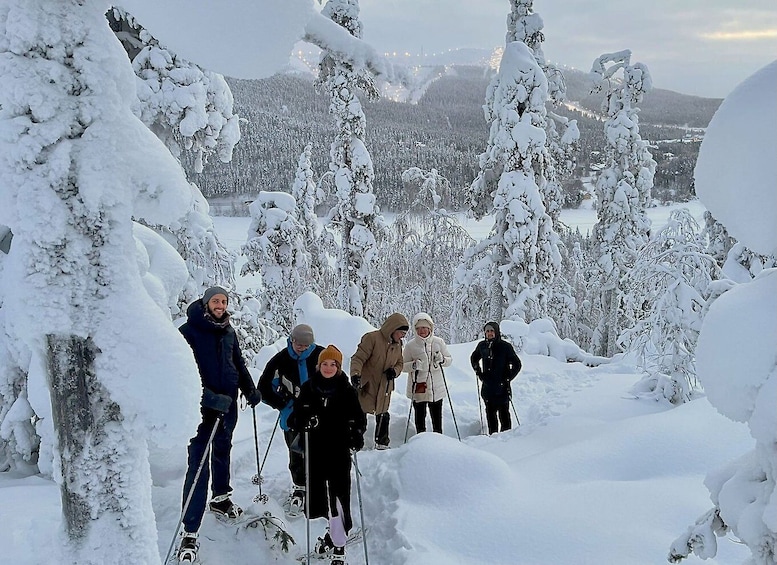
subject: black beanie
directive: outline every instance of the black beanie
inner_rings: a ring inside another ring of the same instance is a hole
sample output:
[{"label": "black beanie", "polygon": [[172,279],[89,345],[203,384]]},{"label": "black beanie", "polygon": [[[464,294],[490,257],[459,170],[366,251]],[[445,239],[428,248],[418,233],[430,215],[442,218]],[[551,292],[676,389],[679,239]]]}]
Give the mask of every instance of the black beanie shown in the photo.
[{"label": "black beanie", "polygon": [[214,296],[218,294],[222,294],[229,299],[229,295],[227,290],[222,287],[218,286],[214,286],[207,289],[204,294],[202,300],[203,304],[207,305],[210,299]]}]

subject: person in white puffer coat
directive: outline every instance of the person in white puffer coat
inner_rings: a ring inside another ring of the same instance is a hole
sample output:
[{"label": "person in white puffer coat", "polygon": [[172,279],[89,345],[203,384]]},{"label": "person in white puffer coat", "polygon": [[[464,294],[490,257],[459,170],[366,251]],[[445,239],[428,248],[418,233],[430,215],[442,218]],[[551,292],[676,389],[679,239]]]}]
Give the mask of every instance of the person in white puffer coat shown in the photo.
[{"label": "person in white puffer coat", "polygon": [[408,373],[406,394],[413,404],[416,433],[426,432],[426,419],[427,407],[431,417],[433,432],[442,433],[442,413],[443,401],[447,394],[443,368],[452,365],[452,357],[443,339],[433,334],[434,324],[430,315],[422,311],[414,317],[412,322],[415,335],[403,348],[403,371]]}]

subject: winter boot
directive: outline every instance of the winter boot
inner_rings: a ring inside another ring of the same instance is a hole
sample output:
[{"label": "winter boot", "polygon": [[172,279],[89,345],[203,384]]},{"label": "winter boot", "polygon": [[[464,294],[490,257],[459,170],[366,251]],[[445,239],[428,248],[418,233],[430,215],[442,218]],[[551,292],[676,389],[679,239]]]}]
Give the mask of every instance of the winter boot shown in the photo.
[{"label": "winter boot", "polygon": [[305,486],[294,485],[294,489],[289,497],[288,506],[286,513],[288,517],[293,518],[297,517],[304,511],[305,503]]},{"label": "winter boot", "polygon": [[229,523],[234,523],[238,522],[243,514],[243,510],[238,506],[233,503],[230,499],[229,494],[215,496],[209,503],[209,511],[213,513],[219,520]]},{"label": "winter boot", "polygon": [[314,551],[320,558],[323,558],[331,555],[335,547],[329,532],[327,532],[324,536],[318,538],[315,546]]},{"label": "winter boot", "polygon": [[346,565],[345,556],[345,547],[334,547],[330,556],[330,565]]},{"label": "winter boot", "polygon": [[191,564],[196,562],[199,545],[197,541],[198,536],[198,532],[189,532],[183,531],[181,534],[181,540],[177,556],[178,558],[178,562],[184,564]]}]

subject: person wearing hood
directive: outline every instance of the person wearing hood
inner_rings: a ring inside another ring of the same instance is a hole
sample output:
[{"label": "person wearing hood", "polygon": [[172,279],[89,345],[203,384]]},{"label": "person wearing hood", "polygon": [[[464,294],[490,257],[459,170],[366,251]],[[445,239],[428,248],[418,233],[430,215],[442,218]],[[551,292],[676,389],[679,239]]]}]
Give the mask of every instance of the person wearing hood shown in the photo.
[{"label": "person wearing hood", "polygon": [[389,409],[391,394],[394,389],[394,380],[403,371],[402,340],[409,329],[409,324],[406,317],[399,313],[393,313],[385,320],[380,329],[363,334],[357,349],[350,361],[351,383],[358,389],[360,403],[365,414],[374,414],[376,422],[375,427],[375,449],[387,449],[389,445]]},{"label": "person wearing hood", "polygon": [[[179,552],[179,557],[185,552],[191,560],[195,557],[198,548],[197,535],[205,511],[209,481],[212,496],[207,508],[220,519],[237,520],[244,511],[231,501],[230,466],[232,438],[238,415],[238,391],[242,393],[253,408],[260,402],[261,396],[255,385],[244,360],[234,328],[230,325],[230,316],[227,311],[228,291],[216,285],[206,290],[202,298],[191,303],[187,310],[187,320],[179,329],[193,351],[203,390],[201,402],[201,422],[188,447],[188,465],[184,486],[184,507],[188,495],[190,499],[183,518],[183,529]],[[206,454],[212,433],[209,456],[202,468],[197,483],[193,484],[199,466]]]},{"label": "person wearing hood", "polygon": [[403,348],[404,371],[408,373],[406,396],[412,401],[416,433],[426,432],[426,419],[427,407],[431,418],[433,432],[442,433],[442,415],[443,401],[447,394],[443,368],[451,365],[452,357],[443,339],[433,334],[434,324],[430,315],[422,311],[413,318],[414,337]]},{"label": "person wearing hood", "polygon": [[304,507],[305,485],[305,475],[304,454],[299,450],[291,448],[296,434],[289,428],[288,419],[292,412],[301,387],[316,370],[319,355],[325,348],[316,344],[313,330],[308,324],[299,324],[293,328],[287,340],[285,348],[273,356],[267,363],[259,380],[259,390],[265,403],[279,411],[279,421],[289,453],[289,469],[293,483],[292,490],[284,506],[288,515],[292,517],[298,516]]},{"label": "person wearing hood", "polygon": [[357,393],[342,370],[343,355],[335,345],[328,345],[317,357],[318,365],[312,376],[301,385],[299,394],[289,418],[289,427],[300,434],[303,450],[307,441],[309,474],[307,478],[309,490],[305,509],[308,519],[328,517],[328,526],[326,534],[318,539],[315,551],[321,557],[329,557],[331,565],[344,565],[347,536],[353,524],[351,514],[351,452],[360,450],[364,444],[363,434],[366,428],[366,416],[361,408]]},{"label": "person wearing hood", "polygon": [[471,356],[471,366],[481,383],[480,392],[484,402],[489,435],[497,432],[511,429],[511,418],[509,408],[512,393],[510,383],[517,375],[521,369],[522,364],[513,347],[509,342],[502,340],[498,322],[488,322],[484,327],[485,339],[479,342]]}]

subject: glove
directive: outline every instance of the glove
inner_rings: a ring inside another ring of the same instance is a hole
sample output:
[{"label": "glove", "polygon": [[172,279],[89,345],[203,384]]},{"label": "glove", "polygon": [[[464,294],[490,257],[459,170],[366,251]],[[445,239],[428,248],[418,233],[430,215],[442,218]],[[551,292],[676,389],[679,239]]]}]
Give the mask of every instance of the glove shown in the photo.
[{"label": "glove", "polygon": [[360,451],[364,446],[364,442],[363,431],[355,428],[350,428],[350,436],[349,440],[350,448],[355,451]]},{"label": "glove", "polygon": [[388,380],[392,380],[396,378],[397,374],[394,368],[392,366],[384,371],[385,376]]},{"label": "glove", "polygon": [[444,356],[438,351],[433,353],[433,363],[440,364],[444,361]]},{"label": "glove", "polygon": [[203,393],[201,401],[201,407],[218,412],[220,414],[226,414],[229,410],[232,404],[232,399],[229,395],[218,394],[207,388],[203,388]]},{"label": "glove", "polygon": [[255,389],[249,393],[246,397],[248,403],[252,408],[259,404],[262,398],[259,389]]},{"label": "glove", "polygon": [[361,378],[360,374],[353,374],[355,375],[351,375],[350,380],[351,378],[351,383],[354,387],[358,389],[360,386],[361,382]]},{"label": "glove", "polygon": [[303,425],[303,430],[308,431],[309,431],[317,427],[319,423],[319,420],[318,416],[314,414],[309,418],[307,422]]}]

